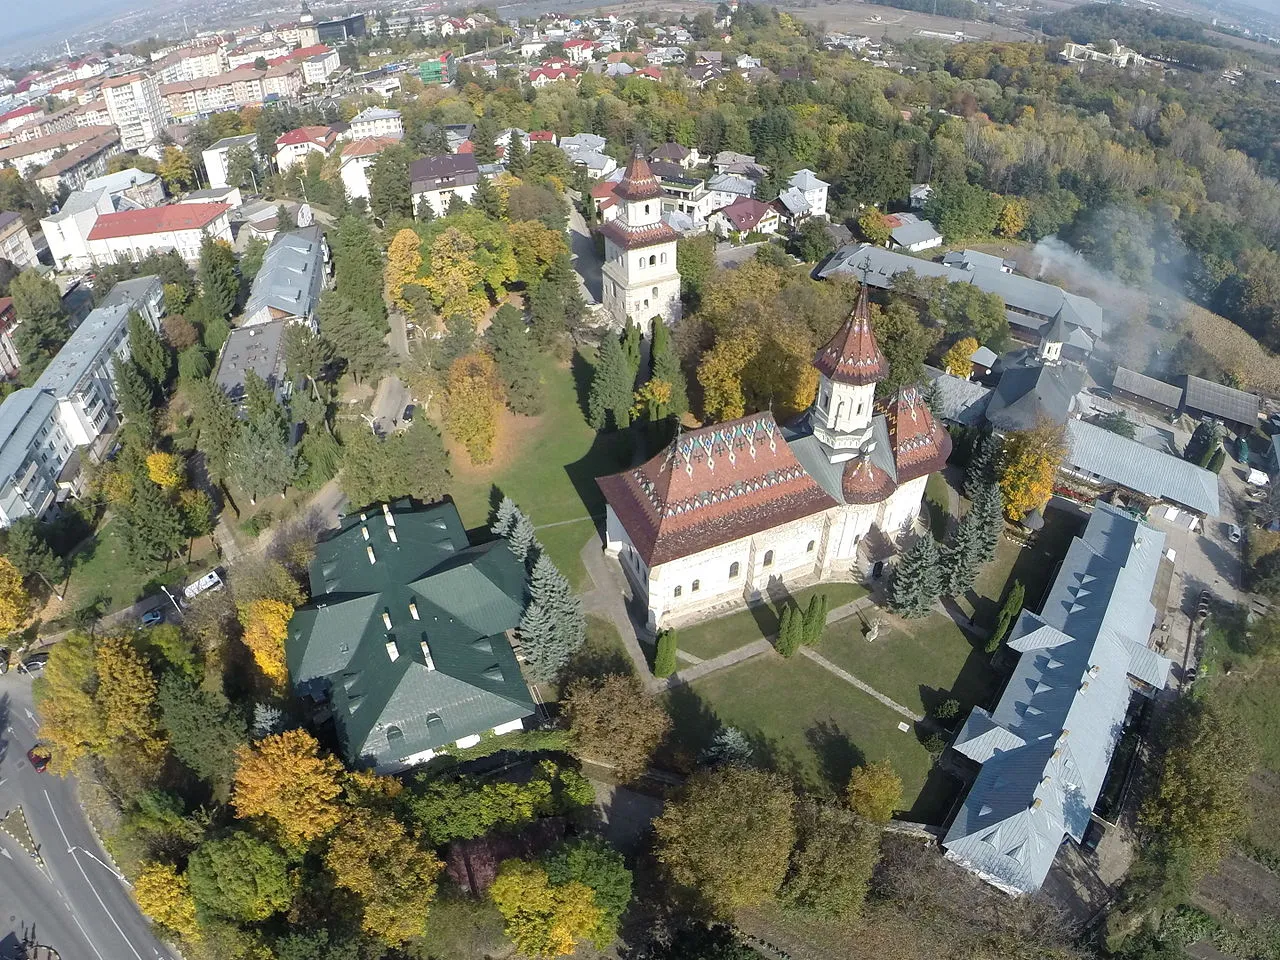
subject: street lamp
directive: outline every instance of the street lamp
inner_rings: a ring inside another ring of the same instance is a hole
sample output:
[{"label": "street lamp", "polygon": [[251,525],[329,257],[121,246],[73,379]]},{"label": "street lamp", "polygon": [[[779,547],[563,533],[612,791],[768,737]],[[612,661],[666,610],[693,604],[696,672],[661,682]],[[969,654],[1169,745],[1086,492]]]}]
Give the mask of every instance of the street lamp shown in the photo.
[{"label": "street lamp", "polygon": [[180,617],[182,613],[181,608],[176,600],[165,586],[161,584],[161,589],[165,596],[170,600]]},{"label": "street lamp", "polygon": [[65,595],[61,592],[58,589],[44,574],[39,571],[34,571],[46,584],[57,597],[60,602],[65,600]]}]

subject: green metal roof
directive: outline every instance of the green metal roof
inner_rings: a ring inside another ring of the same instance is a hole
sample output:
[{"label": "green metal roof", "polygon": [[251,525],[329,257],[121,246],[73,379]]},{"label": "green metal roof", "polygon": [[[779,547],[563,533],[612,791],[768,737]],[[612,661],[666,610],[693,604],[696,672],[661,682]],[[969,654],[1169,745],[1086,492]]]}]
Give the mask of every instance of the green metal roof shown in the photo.
[{"label": "green metal roof", "polygon": [[472,547],[451,501],[422,508],[405,501],[347,517],[342,529],[319,544],[311,569],[311,602],[295,613],[285,647],[291,676],[299,692],[329,697],[348,761],[382,766],[533,713],[533,703],[505,633],[518,624],[524,601],[524,568],[502,541]]}]

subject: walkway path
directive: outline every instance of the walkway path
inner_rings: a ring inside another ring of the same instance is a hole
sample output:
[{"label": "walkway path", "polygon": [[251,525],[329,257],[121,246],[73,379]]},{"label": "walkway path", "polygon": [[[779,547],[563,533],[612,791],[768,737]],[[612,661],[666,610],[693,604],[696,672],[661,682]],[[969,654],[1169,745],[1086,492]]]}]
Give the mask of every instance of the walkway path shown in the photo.
[{"label": "walkway path", "polygon": [[828,660],[809,647],[802,647],[800,653],[839,678],[863,691],[894,711],[915,722],[921,722],[924,718],[908,709]]},{"label": "walkway path", "polygon": [[744,661],[760,654],[772,651],[774,648],[769,639],[760,638],[719,656],[700,662],[678,672],[665,679],[656,679],[650,688],[656,691],[662,691],[695,681],[711,673]]},{"label": "walkway path", "polygon": [[[594,588],[581,594],[585,612],[603,617],[613,623],[634,666],[636,674],[651,688],[654,683],[647,657],[641,645],[639,632],[626,607],[627,598],[632,597],[631,588],[620,568],[605,557],[598,538],[593,533],[579,553]],[[645,633],[646,642],[653,640]]]}]

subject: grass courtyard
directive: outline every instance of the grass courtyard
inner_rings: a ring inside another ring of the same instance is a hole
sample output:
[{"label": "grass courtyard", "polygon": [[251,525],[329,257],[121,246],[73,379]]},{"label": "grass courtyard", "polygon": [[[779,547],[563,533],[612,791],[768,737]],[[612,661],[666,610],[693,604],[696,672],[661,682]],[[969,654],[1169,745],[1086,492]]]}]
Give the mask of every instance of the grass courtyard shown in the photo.
[{"label": "grass courtyard", "polygon": [[809,789],[833,796],[845,790],[852,768],[870,760],[889,759],[902,778],[907,819],[936,821],[946,814],[957,785],[953,779],[932,769],[932,758],[912,728],[904,732],[897,728],[903,717],[801,655],[788,660],[767,653],[667,692],[667,704],[675,723],[674,749],[691,760],[708,744],[720,726],[736,726],[752,739],[756,762],[795,778]]},{"label": "grass courtyard", "polygon": [[471,466],[464,455],[452,458],[453,483],[451,492],[468,529],[487,527],[495,496],[507,495],[513,498],[539,528],[538,536],[559,568],[577,589],[585,585],[586,573],[579,558],[580,549],[594,533],[594,518],[603,517],[604,505],[594,478],[617,471],[630,462],[629,438],[618,434],[597,435],[587,422],[579,402],[579,385],[590,380],[590,360],[576,353],[570,366],[538,354],[546,389],[546,409],[540,417],[504,417],[491,465]]},{"label": "grass courtyard", "polygon": [[[760,638],[777,634],[783,600],[766,602],[719,618],[702,622],[678,631],[678,648],[703,659],[708,659],[721,655]],[[818,593],[827,593],[829,611],[867,595],[867,589],[860,584],[844,583],[831,583],[799,590],[790,600],[804,610],[812,596]]]},{"label": "grass courtyard", "polygon": [[101,609],[105,611],[117,610],[128,606],[157,589],[159,584],[181,581],[190,568],[184,564],[185,554],[166,567],[148,570],[139,569],[130,561],[123,537],[123,527],[117,519],[107,519],[72,558],[65,593],[65,601],[57,606],[60,614],[73,612],[101,600]]}]

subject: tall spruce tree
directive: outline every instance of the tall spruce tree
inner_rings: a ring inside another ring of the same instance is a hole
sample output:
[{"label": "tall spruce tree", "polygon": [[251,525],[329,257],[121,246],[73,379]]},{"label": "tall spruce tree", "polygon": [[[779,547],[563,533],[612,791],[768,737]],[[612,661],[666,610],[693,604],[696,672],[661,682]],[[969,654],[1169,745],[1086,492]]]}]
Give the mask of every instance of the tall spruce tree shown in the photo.
[{"label": "tall spruce tree", "polygon": [[134,479],[133,491],[128,504],[123,508],[124,540],[128,555],[137,568],[146,570],[170,559],[180,550],[185,539],[185,527],[182,515],[160,488],[146,476],[136,475]]},{"label": "tall spruce tree", "polygon": [[678,418],[688,412],[689,408],[686,379],[678,357],[676,356],[669,329],[661,319],[655,319],[653,325],[651,370],[653,379],[668,383],[671,387],[671,394],[668,408],[671,415]]},{"label": "tall spruce tree", "polygon": [[605,429],[611,417],[616,429],[626,429],[630,424],[630,414],[633,397],[634,374],[629,372],[629,365],[618,337],[610,332],[606,332],[599,349],[594,373],[588,396],[588,419],[592,427],[597,430]]},{"label": "tall spruce tree", "polygon": [[478,178],[471,204],[489,217],[496,220],[502,218],[503,214],[502,198],[487,176],[482,175]]},{"label": "tall spruce tree", "polygon": [[156,393],[162,390],[168,382],[171,373],[172,359],[172,350],[143,317],[136,311],[130,311],[127,320],[128,337],[131,357],[145,375]]},{"label": "tall spruce tree", "polygon": [[1010,589],[999,611],[996,622],[986,645],[986,652],[994,653],[1008,634],[1023,607],[1025,596],[1025,587],[1021,580],[1016,580]]},{"label": "tall spruce tree", "polygon": [[985,430],[974,440],[973,447],[965,472],[963,492],[968,499],[974,500],[983,486],[990,484],[994,479],[999,442],[990,431]]},{"label": "tall spruce tree", "polygon": [[776,648],[779,654],[786,658],[792,657],[798,649],[804,638],[804,616],[799,607],[789,602],[784,602],[783,610],[780,619]]},{"label": "tall spruce tree", "polygon": [[586,639],[586,623],[580,599],[573,594],[568,582],[544,553],[535,562],[529,583],[530,602],[518,627],[524,656],[534,677],[543,682],[554,680]]},{"label": "tall spruce tree", "polygon": [[522,562],[527,562],[530,554],[537,542],[534,526],[530,518],[518,510],[508,536],[509,546],[514,555]]},{"label": "tall spruce tree", "polygon": [[231,470],[239,486],[254,500],[273,493],[282,493],[296,481],[299,472],[298,451],[290,447],[282,419],[276,412],[264,410],[247,419],[232,451]]},{"label": "tall spruce tree", "polygon": [[945,579],[944,592],[946,596],[958,596],[967,591],[974,583],[982,558],[983,544],[979,528],[982,520],[971,506],[957,526],[952,543],[943,553],[943,570]]},{"label": "tall spruce tree", "polygon": [[198,276],[203,296],[216,314],[222,317],[228,316],[235,307],[239,289],[239,284],[234,253],[229,245],[206,234],[202,240],[199,258]]},{"label": "tall spruce tree", "polygon": [[7,529],[3,553],[25,578],[39,574],[51,583],[59,582],[66,572],[65,561],[53,553],[47,541],[45,531],[47,526],[31,516],[23,516],[14,521]]},{"label": "tall spruce tree", "polygon": [[824,592],[813,595],[804,615],[803,630],[803,644],[812,645],[818,643],[822,638],[824,632],[828,605],[828,595]]},{"label": "tall spruce tree", "polygon": [[928,615],[942,594],[944,583],[944,574],[937,544],[931,535],[926,534],[917,538],[913,544],[903,555],[895,567],[890,592],[890,603],[895,611],[905,618],[918,618]]},{"label": "tall spruce tree", "polygon": [[508,496],[504,495],[495,512],[494,521],[490,528],[491,534],[504,538],[509,536],[519,511],[514,501]]},{"label": "tall spruce tree", "polygon": [[543,385],[530,343],[531,339],[520,311],[509,304],[505,304],[497,310],[485,335],[485,339],[495,360],[499,376],[503,384],[506,404],[513,412],[527,416],[536,416],[542,412],[545,402]]},{"label": "tall spruce tree", "polygon": [[523,139],[513,134],[504,154],[504,163],[508,171],[515,177],[522,177],[526,168],[528,154],[524,144]]},{"label": "tall spruce tree", "polygon": [[640,329],[629,317],[624,328],[621,344],[625,360],[630,373],[629,389],[633,389],[640,370],[642,351],[642,337]]},{"label": "tall spruce tree", "polygon": [[969,509],[969,513],[975,516],[975,535],[978,545],[976,553],[979,564],[988,562],[995,557],[999,542],[1004,526],[1004,508],[1003,495],[998,484],[990,480],[979,489]]}]

